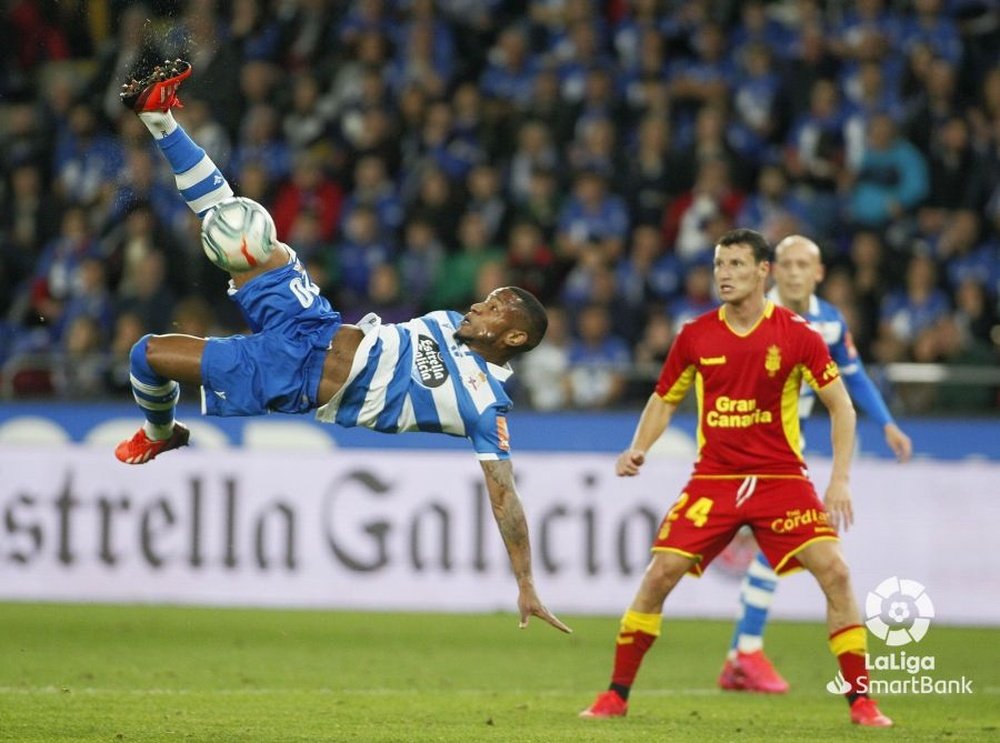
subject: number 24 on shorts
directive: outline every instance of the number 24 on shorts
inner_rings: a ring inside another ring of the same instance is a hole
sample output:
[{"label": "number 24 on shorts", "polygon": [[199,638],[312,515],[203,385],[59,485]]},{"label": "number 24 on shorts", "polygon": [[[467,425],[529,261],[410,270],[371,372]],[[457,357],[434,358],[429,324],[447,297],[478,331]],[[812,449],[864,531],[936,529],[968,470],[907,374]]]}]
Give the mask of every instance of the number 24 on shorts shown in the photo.
[{"label": "number 24 on shorts", "polygon": [[669,531],[670,525],[680,517],[683,510],[683,516],[691,521],[695,527],[702,527],[707,523],[708,517],[714,503],[710,498],[700,497],[685,509],[689,499],[688,492],[683,492],[670,510],[662,525],[658,539],[665,539]]}]

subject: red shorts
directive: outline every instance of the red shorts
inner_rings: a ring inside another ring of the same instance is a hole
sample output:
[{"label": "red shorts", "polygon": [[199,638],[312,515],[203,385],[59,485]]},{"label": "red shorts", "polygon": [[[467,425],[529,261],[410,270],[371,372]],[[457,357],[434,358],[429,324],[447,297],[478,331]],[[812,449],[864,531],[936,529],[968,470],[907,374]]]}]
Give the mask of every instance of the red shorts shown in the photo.
[{"label": "red shorts", "polygon": [[782,574],[802,567],[794,556],[811,542],[822,540],[837,540],[838,536],[811,482],[803,478],[695,478],[690,481],[663,520],[653,545],[653,551],[669,551],[695,558],[695,563],[689,572],[698,576],[727,545],[742,525],[749,525],[760,548],[777,574]]}]

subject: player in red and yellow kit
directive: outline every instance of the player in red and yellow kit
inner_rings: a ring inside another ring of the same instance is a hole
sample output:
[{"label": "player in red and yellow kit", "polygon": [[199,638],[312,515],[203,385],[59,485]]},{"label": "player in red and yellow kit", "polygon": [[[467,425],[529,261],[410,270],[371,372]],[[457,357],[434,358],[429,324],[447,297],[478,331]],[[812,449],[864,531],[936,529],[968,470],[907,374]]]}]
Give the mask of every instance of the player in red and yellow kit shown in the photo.
[{"label": "player in red and yellow kit", "polygon": [[[744,524],[750,526],[759,545],[779,575],[800,567],[812,572],[826,597],[829,644],[847,684],[852,723],[882,727],[893,724],[867,695],[866,636],[836,532],[854,521],[848,481],[856,418],[854,408],[822,337],[797,315],[765,298],[771,251],[764,237],[752,230],[738,229],[723,235],[715,249],[714,276],[722,306],[684,325],[669,353],[654,392],[646,405],[629,448],[620,455],[615,468],[620,476],[638,475],[648,449],[666,429],[679,402],[693,386],[698,402],[698,452],[692,477],[662,522],[644,578],[620,626],[610,687],[580,716],[613,717],[626,714],[628,694],[645,653],[659,635],[665,598],[687,571],[698,576]],[[822,502],[816,494],[799,448],[798,396],[803,379],[829,409],[833,450],[832,473]]]}]

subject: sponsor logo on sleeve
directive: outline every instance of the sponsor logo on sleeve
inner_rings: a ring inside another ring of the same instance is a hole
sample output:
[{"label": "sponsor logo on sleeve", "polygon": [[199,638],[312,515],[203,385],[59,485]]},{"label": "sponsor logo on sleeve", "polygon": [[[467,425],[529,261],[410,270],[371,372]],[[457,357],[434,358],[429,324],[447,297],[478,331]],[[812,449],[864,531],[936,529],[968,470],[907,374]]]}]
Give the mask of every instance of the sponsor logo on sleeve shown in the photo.
[{"label": "sponsor logo on sleeve", "polygon": [[497,431],[499,447],[502,451],[509,452],[510,450],[510,441],[506,418],[503,416],[497,416]]}]

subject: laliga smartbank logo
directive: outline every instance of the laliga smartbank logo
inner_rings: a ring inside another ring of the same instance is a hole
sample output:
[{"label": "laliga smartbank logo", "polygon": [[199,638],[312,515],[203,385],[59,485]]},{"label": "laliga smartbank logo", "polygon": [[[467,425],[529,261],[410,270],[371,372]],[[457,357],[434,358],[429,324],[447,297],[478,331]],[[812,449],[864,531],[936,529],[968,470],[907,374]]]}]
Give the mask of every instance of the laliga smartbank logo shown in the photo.
[{"label": "laliga smartbank logo", "polygon": [[[918,643],[925,637],[935,616],[935,607],[924,586],[917,581],[894,576],[883,581],[867,595],[865,603],[865,624],[869,631],[890,649]],[[964,676],[957,678],[939,678],[930,673],[938,670],[936,656],[898,650],[880,654],[866,653],[865,664],[868,671],[878,671],[876,678],[862,679],[858,693],[886,694],[973,694],[972,680]],[[851,691],[851,685],[841,672],[825,686],[831,694],[845,694]]]}]

